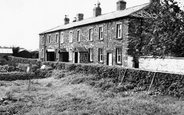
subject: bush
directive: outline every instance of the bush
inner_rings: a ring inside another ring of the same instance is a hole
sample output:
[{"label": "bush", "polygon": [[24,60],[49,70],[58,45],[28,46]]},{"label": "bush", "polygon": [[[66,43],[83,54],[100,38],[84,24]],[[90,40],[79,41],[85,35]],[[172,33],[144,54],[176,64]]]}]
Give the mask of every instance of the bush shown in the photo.
[{"label": "bush", "polygon": [[8,61],[6,59],[2,58],[0,58],[0,65],[4,65],[8,64]]},{"label": "bush", "polygon": [[52,72],[52,70],[43,70],[39,69],[34,72],[35,74],[35,78],[47,78],[51,76]]}]

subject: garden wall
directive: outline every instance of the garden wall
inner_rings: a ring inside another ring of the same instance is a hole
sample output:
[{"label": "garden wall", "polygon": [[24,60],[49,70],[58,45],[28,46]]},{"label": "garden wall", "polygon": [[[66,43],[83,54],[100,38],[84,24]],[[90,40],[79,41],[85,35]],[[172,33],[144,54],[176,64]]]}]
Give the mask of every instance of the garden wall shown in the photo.
[{"label": "garden wall", "polygon": [[16,63],[29,64],[31,64],[36,65],[40,67],[42,62],[40,62],[42,61],[37,59],[23,58],[11,56],[8,57],[10,63],[14,63],[12,64]]},{"label": "garden wall", "polygon": [[141,90],[148,90],[150,86],[150,84],[152,84],[151,89],[153,89],[155,91],[161,92],[162,94],[175,96],[178,97],[183,97],[184,95],[184,75],[169,73],[160,72],[143,70],[139,69],[125,68],[112,66],[108,66],[93,64],[74,64],[70,63],[50,62],[45,62],[44,64],[48,65],[55,69],[65,69],[71,71],[80,72],[86,74],[95,74],[96,76],[95,80],[96,79],[107,78],[113,79],[114,83],[117,84],[117,83],[130,84],[132,88],[137,88]]},{"label": "garden wall", "polygon": [[162,59],[149,57],[141,57],[139,60],[139,67],[142,69],[152,70],[156,71],[155,70],[159,71],[168,72],[175,73],[184,74],[184,58],[174,57],[176,58],[166,58]]}]

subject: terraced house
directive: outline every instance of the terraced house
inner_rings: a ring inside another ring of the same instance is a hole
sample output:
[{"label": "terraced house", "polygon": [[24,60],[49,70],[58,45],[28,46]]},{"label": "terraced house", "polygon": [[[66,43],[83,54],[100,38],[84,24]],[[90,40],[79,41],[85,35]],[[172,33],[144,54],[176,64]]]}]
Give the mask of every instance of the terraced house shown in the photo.
[{"label": "terraced house", "polygon": [[84,15],[81,13],[77,14],[76,20],[70,23],[69,19],[66,15],[64,19],[64,24],[55,28],[43,32],[39,34],[40,38],[39,50],[39,59],[46,61],[59,61],[63,62],[82,63],[96,63],[108,65],[115,65],[127,67],[131,67],[137,65],[132,62],[132,57],[127,54],[128,45],[129,45],[128,39],[131,32],[130,29],[130,23],[136,23],[141,25],[141,20],[149,15],[144,12],[145,8],[149,8],[150,3],[144,4],[129,8],[126,8],[126,2],[122,0],[118,0],[117,3],[117,11],[105,14],[101,14],[102,8],[101,10],[100,3],[98,3],[93,10],[93,17],[87,19],[83,19]]}]

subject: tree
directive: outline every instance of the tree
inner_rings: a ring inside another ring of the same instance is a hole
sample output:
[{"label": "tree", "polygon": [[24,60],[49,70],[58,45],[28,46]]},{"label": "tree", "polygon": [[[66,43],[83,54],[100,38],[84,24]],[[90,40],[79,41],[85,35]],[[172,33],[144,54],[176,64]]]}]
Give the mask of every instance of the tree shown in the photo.
[{"label": "tree", "polygon": [[151,18],[141,19],[143,18],[138,19],[140,26],[136,23],[130,23],[131,28],[132,28],[129,41],[130,43],[128,53],[129,55],[136,56],[146,55],[153,56],[178,56],[176,57],[184,56],[184,13],[180,8],[178,2],[177,2],[173,0],[164,0],[160,3],[156,2],[151,3],[149,8],[145,9],[146,12],[152,15],[152,17]]}]

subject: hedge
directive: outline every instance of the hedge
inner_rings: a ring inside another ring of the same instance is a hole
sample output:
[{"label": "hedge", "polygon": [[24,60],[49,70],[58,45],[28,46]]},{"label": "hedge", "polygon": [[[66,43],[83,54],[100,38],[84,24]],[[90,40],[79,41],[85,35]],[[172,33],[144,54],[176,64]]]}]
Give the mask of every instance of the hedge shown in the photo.
[{"label": "hedge", "polygon": [[30,73],[20,72],[3,72],[1,73],[0,74],[0,80],[8,81],[21,80],[26,80],[31,79],[35,77],[34,73]]},{"label": "hedge", "polygon": [[22,80],[37,79],[43,78],[50,77],[52,72],[51,70],[37,70],[37,71],[29,73],[25,72],[1,72],[0,75],[0,81],[9,81]]},{"label": "hedge", "polygon": [[145,89],[143,90],[148,90],[150,86],[151,82],[152,83],[151,87],[151,91],[152,90],[160,92],[165,95],[170,95],[178,97],[183,97],[184,95],[184,75],[169,73],[158,72],[152,71],[143,70],[130,68],[126,68],[114,66],[110,66],[95,64],[75,64],[71,63],[53,62],[44,62],[43,64],[51,66],[54,69],[64,69],[70,71],[80,72],[86,74],[94,74],[96,75],[96,79],[107,78],[112,78],[115,84],[116,83],[121,83],[121,82],[125,84],[128,83],[134,86],[134,88],[138,88],[141,87]]}]

